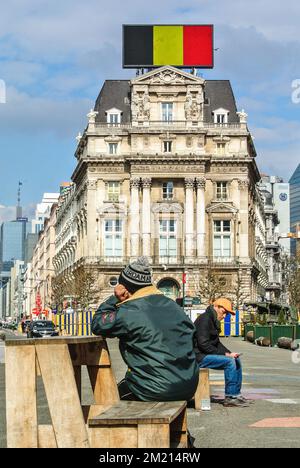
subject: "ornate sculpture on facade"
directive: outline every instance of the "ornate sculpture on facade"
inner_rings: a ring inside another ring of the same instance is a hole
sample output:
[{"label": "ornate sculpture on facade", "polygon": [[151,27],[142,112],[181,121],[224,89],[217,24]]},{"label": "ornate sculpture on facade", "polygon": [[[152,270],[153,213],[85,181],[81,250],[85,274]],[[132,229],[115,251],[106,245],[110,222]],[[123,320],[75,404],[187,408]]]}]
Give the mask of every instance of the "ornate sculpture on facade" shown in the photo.
[{"label": "ornate sculpture on facade", "polygon": [[135,120],[149,120],[150,116],[150,100],[149,95],[147,91],[142,92],[144,93],[140,93],[134,92],[132,96],[132,108],[131,106],[132,114],[132,119]]},{"label": "ornate sculpture on facade", "polygon": [[248,115],[243,108],[242,111],[238,112],[237,113],[238,117],[239,115],[240,123],[247,123],[247,119]]},{"label": "ornate sculpture on facade", "polygon": [[93,110],[92,108],[89,113],[87,115],[88,119],[88,123],[91,124],[95,124],[96,117],[98,114],[98,112]]},{"label": "ornate sculpture on facade", "polygon": [[200,120],[202,115],[203,98],[201,98],[201,94],[199,93],[198,93],[193,96],[191,92],[187,92],[186,102],[184,107],[185,111],[185,116],[187,120],[191,120],[193,121]]}]

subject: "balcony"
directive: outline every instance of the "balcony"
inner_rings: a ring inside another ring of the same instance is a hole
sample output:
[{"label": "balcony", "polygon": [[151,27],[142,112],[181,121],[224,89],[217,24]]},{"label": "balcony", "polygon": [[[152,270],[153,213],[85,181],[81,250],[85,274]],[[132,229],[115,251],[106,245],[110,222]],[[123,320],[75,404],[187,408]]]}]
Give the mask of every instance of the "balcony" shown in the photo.
[{"label": "balcony", "polygon": [[177,120],[161,121],[163,120],[157,121],[152,120],[150,121],[145,121],[137,122],[135,126],[131,123],[113,123],[99,122],[95,124],[95,128],[105,130],[109,129],[116,130],[131,130],[137,128],[156,128],[160,129],[165,127],[170,128],[189,129],[194,128],[217,129],[240,129],[242,128],[240,123],[217,123],[198,121],[193,122],[184,120],[183,121]]}]

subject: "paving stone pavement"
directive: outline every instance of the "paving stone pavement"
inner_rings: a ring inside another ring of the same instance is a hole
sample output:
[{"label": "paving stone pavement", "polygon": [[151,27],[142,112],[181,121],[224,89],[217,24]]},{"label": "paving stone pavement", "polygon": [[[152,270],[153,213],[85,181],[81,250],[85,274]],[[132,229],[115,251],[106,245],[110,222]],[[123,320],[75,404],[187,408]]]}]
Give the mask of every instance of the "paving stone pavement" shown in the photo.
[{"label": "paving stone pavement", "polygon": [[[292,363],[292,353],[287,350],[275,348],[262,348],[246,342],[239,338],[228,338],[223,340],[228,348],[234,351],[243,353],[242,361],[244,372],[244,394],[256,401],[247,408],[225,408],[219,403],[212,403],[210,411],[197,412],[191,406],[188,410],[188,424],[190,431],[195,438],[195,445],[199,448],[238,447],[300,447],[300,364]],[[0,363],[0,447],[6,447],[5,395],[4,365]],[[126,370],[118,349],[118,340],[108,340],[114,371],[118,381],[122,379]],[[38,380],[38,399],[39,423],[49,423],[50,418],[44,393],[42,382]],[[222,372],[211,371],[212,380],[217,383],[212,389],[212,394],[218,398],[223,396]],[[83,370],[83,394],[84,404],[92,403],[92,395],[86,370]],[[0,345],[0,357],[3,350]]]}]

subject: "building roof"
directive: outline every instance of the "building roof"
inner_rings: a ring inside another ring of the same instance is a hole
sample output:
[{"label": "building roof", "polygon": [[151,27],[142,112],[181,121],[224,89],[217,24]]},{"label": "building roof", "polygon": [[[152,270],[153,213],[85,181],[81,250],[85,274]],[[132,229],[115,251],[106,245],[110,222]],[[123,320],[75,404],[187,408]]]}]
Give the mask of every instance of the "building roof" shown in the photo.
[{"label": "building roof", "polygon": [[208,103],[204,105],[204,121],[209,122],[213,122],[213,111],[221,108],[225,109],[229,111],[228,118],[228,123],[239,123],[239,119],[236,113],[237,111],[236,104],[231,85],[229,80],[206,80],[204,86],[205,98]]},{"label": "building roof", "polygon": [[[130,123],[130,101],[131,97],[130,90],[130,80],[106,80],[100,92],[95,104],[94,110],[98,112],[96,119],[96,122],[107,122],[107,116],[106,111],[116,108],[122,111],[122,123]],[[239,123],[239,119],[236,113],[237,111],[236,104],[231,85],[229,80],[207,80],[204,84],[205,97],[207,104],[204,105],[204,120],[207,122],[213,122],[213,111],[222,108],[229,111],[228,118],[228,123]]]},{"label": "building roof", "polygon": [[96,101],[94,110],[98,112],[96,122],[107,122],[107,118],[106,111],[111,109],[116,108],[122,111],[122,123],[130,123],[130,81],[126,80],[106,80]]},{"label": "building roof", "polygon": [[300,183],[300,164],[299,164],[288,182],[292,185],[296,184],[299,185]]}]

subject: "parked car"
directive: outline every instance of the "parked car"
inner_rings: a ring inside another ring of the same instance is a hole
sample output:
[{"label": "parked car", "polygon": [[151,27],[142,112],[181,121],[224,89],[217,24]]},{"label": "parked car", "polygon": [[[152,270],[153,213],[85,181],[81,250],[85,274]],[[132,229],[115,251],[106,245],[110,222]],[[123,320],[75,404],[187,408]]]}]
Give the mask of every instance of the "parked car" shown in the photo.
[{"label": "parked car", "polygon": [[27,334],[27,338],[39,338],[57,336],[60,334],[52,321],[40,320],[36,320],[38,321],[32,321],[28,327]]}]

